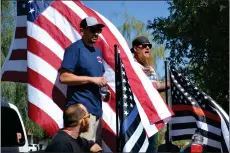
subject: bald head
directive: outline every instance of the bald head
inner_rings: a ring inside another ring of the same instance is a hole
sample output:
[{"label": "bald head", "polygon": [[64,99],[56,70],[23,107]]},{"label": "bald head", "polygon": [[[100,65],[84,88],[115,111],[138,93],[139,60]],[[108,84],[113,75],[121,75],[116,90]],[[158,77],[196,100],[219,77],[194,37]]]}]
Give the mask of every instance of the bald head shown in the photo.
[{"label": "bald head", "polygon": [[73,104],[69,106],[64,110],[63,117],[64,123],[64,127],[72,127],[77,126],[80,120],[88,113],[86,107],[81,104]]}]

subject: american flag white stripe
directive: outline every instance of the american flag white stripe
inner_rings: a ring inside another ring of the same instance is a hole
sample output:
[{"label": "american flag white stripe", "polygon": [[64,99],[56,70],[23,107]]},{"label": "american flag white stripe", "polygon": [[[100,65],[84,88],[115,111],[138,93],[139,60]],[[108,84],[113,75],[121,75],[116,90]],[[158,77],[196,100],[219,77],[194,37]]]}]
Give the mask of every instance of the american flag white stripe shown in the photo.
[{"label": "american flag white stripe", "polygon": [[35,88],[29,84],[28,85],[28,90],[29,90],[31,94],[28,94],[28,100],[35,105],[45,112],[47,114],[58,124],[59,128],[62,128],[63,126],[63,111],[54,103],[52,99],[51,99],[43,93]]},{"label": "american flag white stripe", "polygon": [[171,136],[178,136],[188,134],[194,134],[196,129],[197,128],[191,128],[187,129],[183,129],[175,130],[171,130]]},{"label": "american flag white stripe", "polygon": [[[66,95],[67,88],[66,85],[61,84],[59,81],[56,81],[58,75],[58,71],[57,71],[51,66],[49,64],[39,57],[33,54],[29,51],[28,52],[28,67],[35,71],[41,75],[45,77],[53,84],[55,84],[56,87],[65,95]],[[48,74],[50,75],[47,75]],[[40,102],[40,99],[39,100]]]},{"label": "american flag white stripe", "polygon": [[26,49],[27,47],[27,39],[25,38],[21,38],[23,39],[15,39],[13,45],[13,49],[12,47],[13,50],[18,49]]},{"label": "american flag white stripe", "polygon": [[201,129],[215,134],[221,136],[221,129],[215,127],[206,123],[199,121],[196,122],[198,127]]},{"label": "american flag white stripe", "polygon": [[195,122],[199,128],[204,129],[202,130],[208,131],[220,136],[221,134],[221,129],[215,127],[206,123],[199,121],[196,120],[195,117],[191,116],[187,116],[183,117],[174,117],[170,123],[172,124],[181,123],[190,123]]},{"label": "american flag white stripe", "polygon": [[172,120],[172,122],[170,122],[171,124],[186,123],[191,123],[195,122],[199,128],[209,132],[211,132],[215,134],[220,136],[221,134],[221,129],[215,127],[206,123],[200,121],[196,121],[196,119],[194,117],[190,116],[186,116],[184,117],[174,117]]},{"label": "american flag white stripe", "polygon": [[[44,16],[51,22],[60,29],[65,36],[70,39],[72,43],[81,38],[80,34],[78,33],[66,19],[66,18],[59,13],[55,8],[51,7],[48,7],[50,8],[46,8],[48,9],[41,14]],[[66,26],[63,26],[64,25]]]},{"label": "american flag white stripe", "polygon": [[223,118],[224,118],[228,121],[226,122],[229,122],[229,117],[225,111],[213,100],[209,95],[208,98],[209,98],[211,103],[216,107],[216,110],[220,117],[224,120]]},{"label": "american flag white stripe", "polygon": [[27,70],[27,61],[25,60],[12,60],[6,63],[5,64],[2,70],[3,74],[5,71],[4,67],[5,68],[8,68],[5,70],[10,71],[19,71],[26,72]]},{"label": "american flag white stripe", "polygon": [[149,137],[150,137],[159,131],[155,124],[150,124],[150,123],[146,114],[144,110],[141,106],[141,104],[140,104],[138,99],[137,99],[135,95],[134,96],[134,100],[135,98],[136,105],[138,109],[138,111],[140,115],[141,120],[146,131]]},{"label": "american flag white stripe", "polygon": [[[55,129],[59,129],[59,127],[57,123],[45,112],[41,109],[32,103],[30,101],[28,104],[28,108],[29,110],[33,110],[34,112],[29,111],[28,114],[31,119],[36,123],[46,130],[49,134],[53,135],[58,131]],[[49,130],[48,132],[47,130],[48,128]],[[35,112],[37,113],[34,113]],[[47,124],[48,123],[50,124]]]},{"label": "american flag white stripe", "polygon": [[221,148],[221,143],[218,141],[216,141],[206,137],[203,137],[203,143],[209,146],[217,148]]},{"label": "american flag white stripe", "polygon": [[103,116],[102,117],[105,122],[109,125],[112,131],[112,132],[116,134],[116,115],[115,113],[107,103],[102,103],[102,106],[103,110],[107,110],[103,112]]},{"label": "american flag white stripe", "polygon": [[[229,136],[229,130],[225,122],[224,117],[228,115],[223,111],[223,109],[218,108],[219,106],[216,104],[218,106],[217,108],[219,109],[218,111],[216,108],[216,111],[220,117],[221,119],[221,129],[224,140],[226,145],[228,149],[229,150],[230,150],[229,147],[230,147]],[[224,116],[221,115],[219,111],[221,111]],[[227,118],[225,119],[229,121],[229,118]],[[215,103],[214,100],[213,102]],[[229,125],[229,122],[228,123]]]},{"label": "american flag white stripe", "polygon": [[88,15],[77,5],[75,5],[77,4],[72,1],[62,1],[62,3],[63,3],[68,7],[74,12],[82,19],[88,17]]},{"label": "american flag white stripe", "polygon": [[149,142],[147,136],[140,150],[138,151],[141,152],[146,152],[148,148]]},{"label": "american flag white stripe", "polygon": [[184,116],[180,117],[173,117],[170,123],[173,124],[179,123],[183,123],[196,122],[196,120],[194,116],[190,116],[182,117]]},{"label": "american flag white stripe", "polygon": [[27,27],[27,15],[23,15],[21,16],[17,16],[16,23],[16,27]]},{"label": "american flag white stripe", "polygon": [[123,152],[131,152],[132,150],[132,149],[138,140],[140,136],[141,135],[143,130],[143,126],[142,123],[140,123],[135,131],[128,141],[128,143],[127,141],[124,147]]},{"label": "american flag white stripe", "polygon": [[[50,35],[45,31],[41,28],[35,24],[30,22],[27,22],[28,26],[27,31],[28,36],[29,36],[35,39],[46,46],[47,47],[56,55],[62,60],[64,55],[64,50]],[[33,29],[35,30],[32,30]]]},{"label": "american flag white stripe", "polygon": [[103,60],[103,64],[105,69],[106,70],[104,74],[104,78],[108,81],[108,85],[109,85],[113,92],[115,92],[115,83],[114,85],[115,79],[115,73],[113,69]]}]

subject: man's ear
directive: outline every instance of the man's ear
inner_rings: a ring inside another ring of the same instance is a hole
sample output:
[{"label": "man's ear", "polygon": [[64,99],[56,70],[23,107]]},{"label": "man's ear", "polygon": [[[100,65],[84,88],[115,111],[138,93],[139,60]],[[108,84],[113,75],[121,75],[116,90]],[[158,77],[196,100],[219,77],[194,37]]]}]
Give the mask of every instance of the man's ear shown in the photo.
[{"label": "man's ear", "polygon": [[86,123],[85,119],[81,119],[79,122],[79,126],[80,125],[84,127],[86,126],[87,122]]},{"label": "man's ear", "polygon": [[137,51],[137,47],[135,45],[133,48],[134,53],[138,52]]},{"label": "man's ear", "polygon": [[80,34],[83,35],[84,31],[84,29],[82,28],[80,28]]}]

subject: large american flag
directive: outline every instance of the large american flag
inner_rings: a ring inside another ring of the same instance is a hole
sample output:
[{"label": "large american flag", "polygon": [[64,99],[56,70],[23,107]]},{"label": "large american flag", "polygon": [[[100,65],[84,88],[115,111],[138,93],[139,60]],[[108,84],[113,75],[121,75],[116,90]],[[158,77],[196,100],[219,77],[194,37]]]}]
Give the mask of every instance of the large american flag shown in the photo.
[{"label": "large american flag", "polygon": [[80,21],[87,16],[94,16],[100,22],[106,25],[95,46],[101,49],[104,59],[105,72],[104,76],[108,83],[112,96],[111,100],[107,103],[103,103],[103,148],[107,151],[115,151],[115,143],[111,140],[115,140],[116,131],[115,94],[115,75],[114,52],[113,47],[115,43],[119,46],[123,63],[126,68],[127,77],[134,95],[135,102],[137,106],[144,128],[148,136],[151,136],[163,128],[172,115],[172,111],[168,108],[159,94],[154,88],[139,66],[136,66],[129,48],[124,38],[113,24],[103,16],[97,12],[87,7],[81,1],[37,1],[32,0],[28,1],[17,1],[17,16],[15,34],[8,56],[2,68],[1,81],[8,81],[28,83],[28,105],[29,117],[43,128],[48,134],[53,135],[57,130],[63,126],[62,114],[65,103],[66,91],[66,86],[59,83],[58,70],[62,61],[65,49],[74,42],[81,39],[80,32]]},{"label": "large american flag", "polygon": [[182,140],[191,139],[197,129],[203,137],[203,141],[206,151],[211,152],[229,152],[229,117],[217,103],[210,97],[193,85],[187,78],[183,77],[181,73],[178,73],[174,67],[170,67],[171,75],[171,85],[172,105],[172,109],[176,115],[171,119],[172,129],[169,134],[172,136],[172,140]]}]

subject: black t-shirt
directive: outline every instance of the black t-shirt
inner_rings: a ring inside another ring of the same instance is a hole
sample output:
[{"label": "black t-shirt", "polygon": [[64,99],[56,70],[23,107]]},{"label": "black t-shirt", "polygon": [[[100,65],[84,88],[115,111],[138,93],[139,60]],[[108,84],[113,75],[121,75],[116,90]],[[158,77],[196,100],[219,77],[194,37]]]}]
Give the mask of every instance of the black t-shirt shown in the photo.
[{"label": "black t-shirt", "polygon": [[72,138],[70,135],[65,132],[61,130],[59,130],[53,138],[51,142],[47,147],[45,150],[45,152],[90,152],[90,148],[95,144],[93,141],[89,141],[83,138],[79,137],[76,139]]}]

